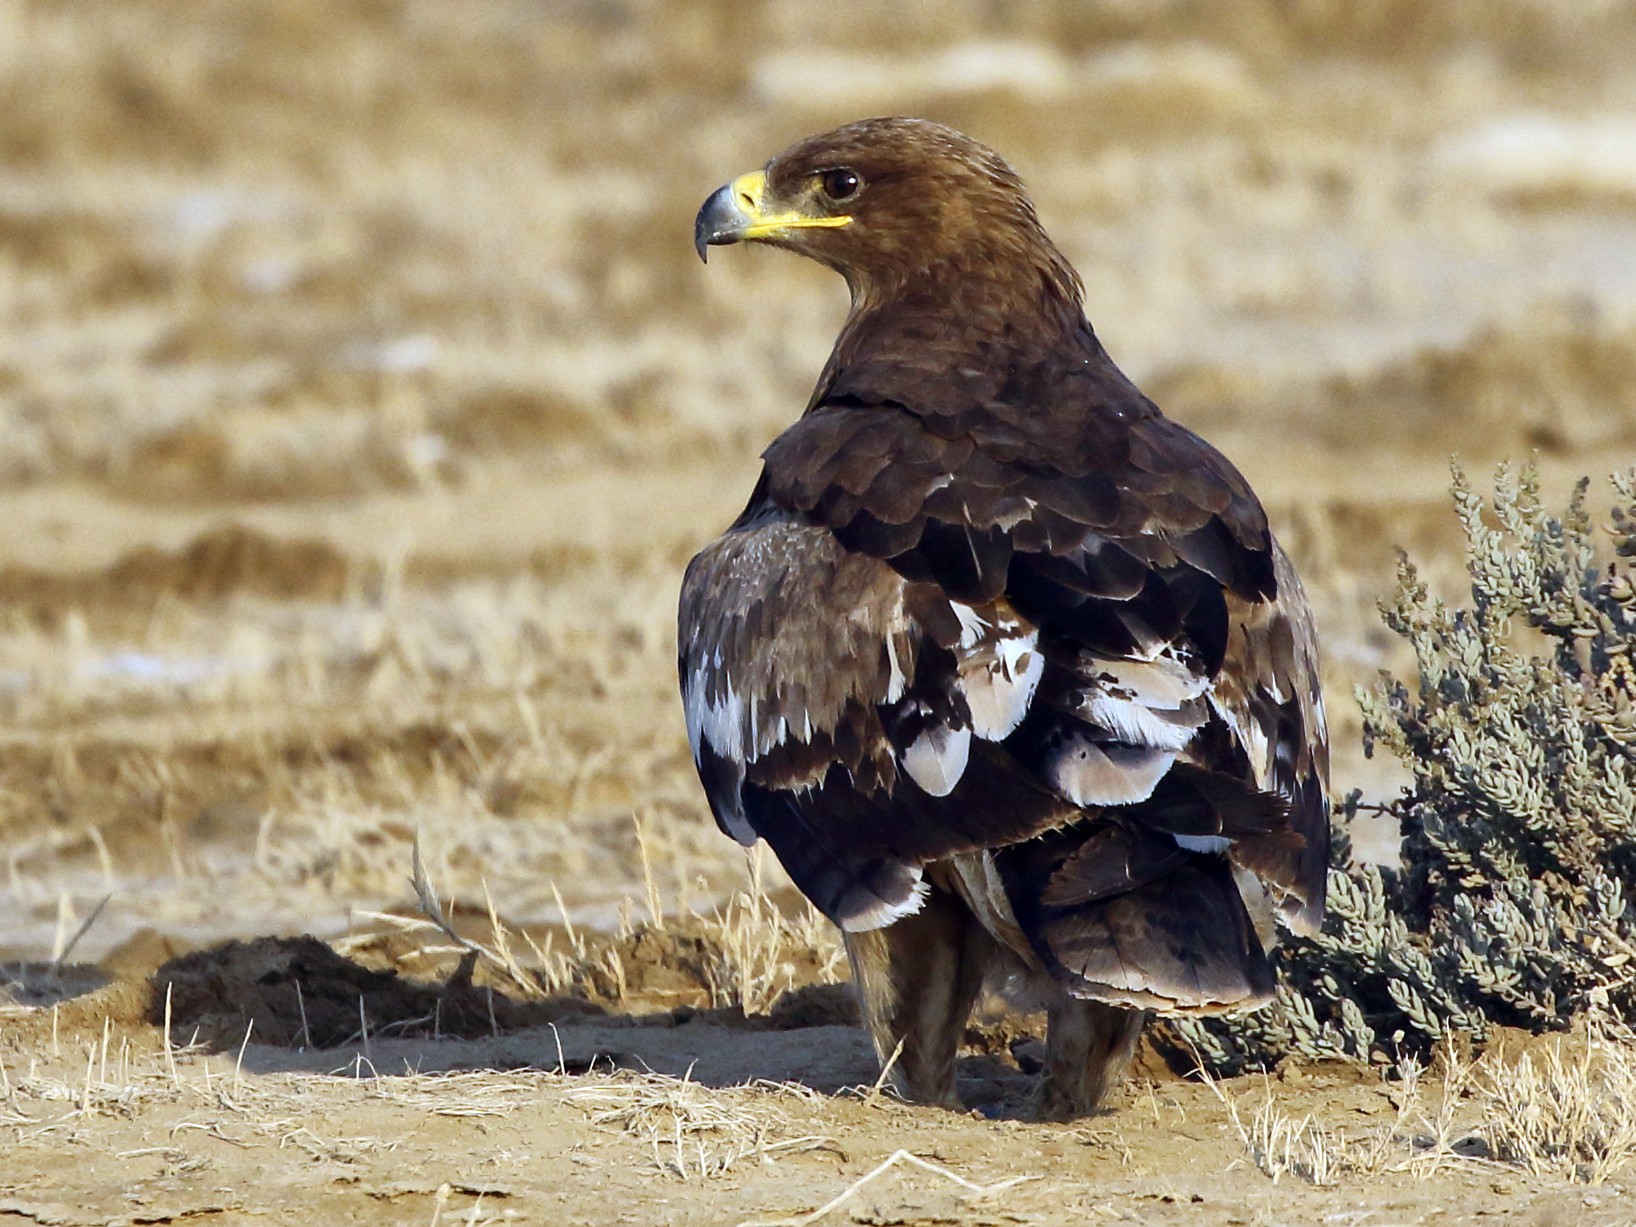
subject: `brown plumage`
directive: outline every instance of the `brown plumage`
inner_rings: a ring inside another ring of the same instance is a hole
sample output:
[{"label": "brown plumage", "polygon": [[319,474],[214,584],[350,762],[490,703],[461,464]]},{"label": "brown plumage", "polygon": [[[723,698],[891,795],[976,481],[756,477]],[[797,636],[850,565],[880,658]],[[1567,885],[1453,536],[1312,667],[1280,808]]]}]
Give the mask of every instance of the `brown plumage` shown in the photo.
[{"label": "brown plumage", "polygon": [[688,566],[679,615],[679,671],[695,761],[719,824],[745,844],[767,839],[795,883],[844,931],[865,1018],[883,1060],[902,1044],[894,1077],[909,1096],[954,1105],[954,1057],[966,1016],[983,983],[1007,986],[1050,1012],[1049,1057],[1042,1101],[1049,1114],[1086,1112],[1121,1078],[1148,1011],[1215,1011],[1268,1001],[1274,919],[1309,932],[1321,918],[1328,841],[1327,750],[1311,618],[1298,582],[1246,480],[1206,442],[1161,415],[1108,358],[1083,314],[1079,278],[1044,232],[1018,179],[998,156],[963,135],[924,121],[882,118],[803,141],[710,197],[695,223],[697,248],[751,239],[797,250],[843,274],[853,306],[804,415],[767,447],[763,474],[742,516]]}]

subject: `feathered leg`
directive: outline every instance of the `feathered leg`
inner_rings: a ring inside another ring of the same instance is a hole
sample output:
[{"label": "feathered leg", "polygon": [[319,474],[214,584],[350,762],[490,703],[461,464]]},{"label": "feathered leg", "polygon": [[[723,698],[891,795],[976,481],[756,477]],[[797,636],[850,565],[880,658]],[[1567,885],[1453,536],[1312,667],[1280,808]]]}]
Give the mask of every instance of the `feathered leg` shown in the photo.
[{"label": "feathered leg", "polygon": [[1063,993],[1048,1007],[1047,1066],[1040,1094],[1040,1116],[1047,1119],[1066,1119],[1088,1114],[1122,1083],[1148,1016],[1144,1011],[1075,998]]},{"label": "feathered leg", "polygon": [[991,940],[958,897],[934,887],[918,912],[882,929],[844,935],[860,1009],[883,1067],[903,1045],[890,1074],[894,1085],[906,1099],[958,1109],[961,1105],[955,1087],[955,1059],[967,1019],[982,984],[984,964]]}]

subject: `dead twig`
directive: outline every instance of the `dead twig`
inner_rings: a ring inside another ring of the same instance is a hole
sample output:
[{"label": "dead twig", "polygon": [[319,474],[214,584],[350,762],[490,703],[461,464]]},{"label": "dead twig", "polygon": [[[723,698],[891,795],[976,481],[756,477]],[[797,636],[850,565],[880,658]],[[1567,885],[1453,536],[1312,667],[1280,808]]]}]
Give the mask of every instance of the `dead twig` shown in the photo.
[{"label": "dead twig", "polygon": [[898,1149],[875,1167],[825,1204],[802,1216],[772,1220],[752,1220],[741,1222],[737,1227],[808,1227],[848,1202],[871,1183],[901,1164],[908,1164],[953,1183],[977,1195],[990,1195],[1040,1177],[1029,1175],[1022,1175],[985,1185],[974,1182],[943,1166],[921,1158],[904,1149]]}]

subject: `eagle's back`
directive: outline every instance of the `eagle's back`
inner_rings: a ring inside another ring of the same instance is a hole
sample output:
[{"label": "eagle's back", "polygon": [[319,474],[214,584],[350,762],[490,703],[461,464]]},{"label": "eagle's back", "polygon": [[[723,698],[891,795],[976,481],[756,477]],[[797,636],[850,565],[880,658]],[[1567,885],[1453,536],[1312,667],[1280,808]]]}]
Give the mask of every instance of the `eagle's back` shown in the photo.
[{"label": "eagle's back", "polygon": [[678,661],[694,756],[719,823],[743,842],[766,838],[799,888],[850,931],[884,926],[918,907],[928,873],[962,894],[1001,942],[1081,996],[1151,1008],[1207,1009],[1265,999],[1273,985],[1263,951],[1274,911],[1305,928],[1321,913],[1328,838],[1324,728],[1311,621],[1301,590],[1245,480],[1215,449],[1157,412],[1107,359],[1086,326],[1077,343],[991,361],[843,340],[806,415],[769,446],[763,478],[740,520],[690,564],[681,596]]}]

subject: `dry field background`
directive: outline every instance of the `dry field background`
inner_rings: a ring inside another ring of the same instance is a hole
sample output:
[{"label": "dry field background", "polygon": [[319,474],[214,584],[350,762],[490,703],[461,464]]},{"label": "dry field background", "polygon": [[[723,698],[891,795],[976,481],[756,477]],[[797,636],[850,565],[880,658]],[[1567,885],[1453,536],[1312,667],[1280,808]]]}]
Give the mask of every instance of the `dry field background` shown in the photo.
[{"label": "dry field background", "polygon": [[[1362,756],[1352,686],[1406,663],[1374,614],[1402,545],[1452,594],[1461,575],[1446,469],[1540,456],[1550,498],[1636,456],[1636,8],[1620,0],[1120,0],[1103,4],[925,1],[907,17],[878,3],[617,0],[0,0],[0,1001],[0,1222],[797,1222],[903,1146],[940,1172],[903,1160],[821,1221],[1286,1223],[1629,1222],[1612,1183],[1636,1125],[1593,1111],[1633,1081],[1627,1047],[1579,1036],[1550,1092],[1550,1051],[1425,1072],[1426,1091],[1364,1071],[1289,1071],[1278,1083],[1205,1087],[1148,1067],[1121,1111],[1071,1129],[1026,1123],[1027,1040],[1012,1022],[975,1027],[966,1089],[995,1121],[913,1110],[869,1091],[873,1066],[848,1020],[832,938],[712,826],[693,778],[673,686],[673,600],[684,560],[738,511],[764,445],[801,406],[846,306],[837,280],[778,253],[731,250],[703,269],[691,252],[690,217],[708,190],[802,134],[866,114],[919,113],[964,127],[1011,158],[1088,284],[1088,308],[1111,352],[1169,412],[1210,437],[1250,475],[1308,579],[1324,632],[1338,787],[1383,796],[1398,777]],[[1528,1116],[1561,1099],[1591,1107],[1571,1125]],[[1507,1143],[1502,1122],[1534,1121],[1540,1141]],[[408,879],[416,834],[427,867],[419,901]],[[414,917],[452,908],[448,935]]]}]

